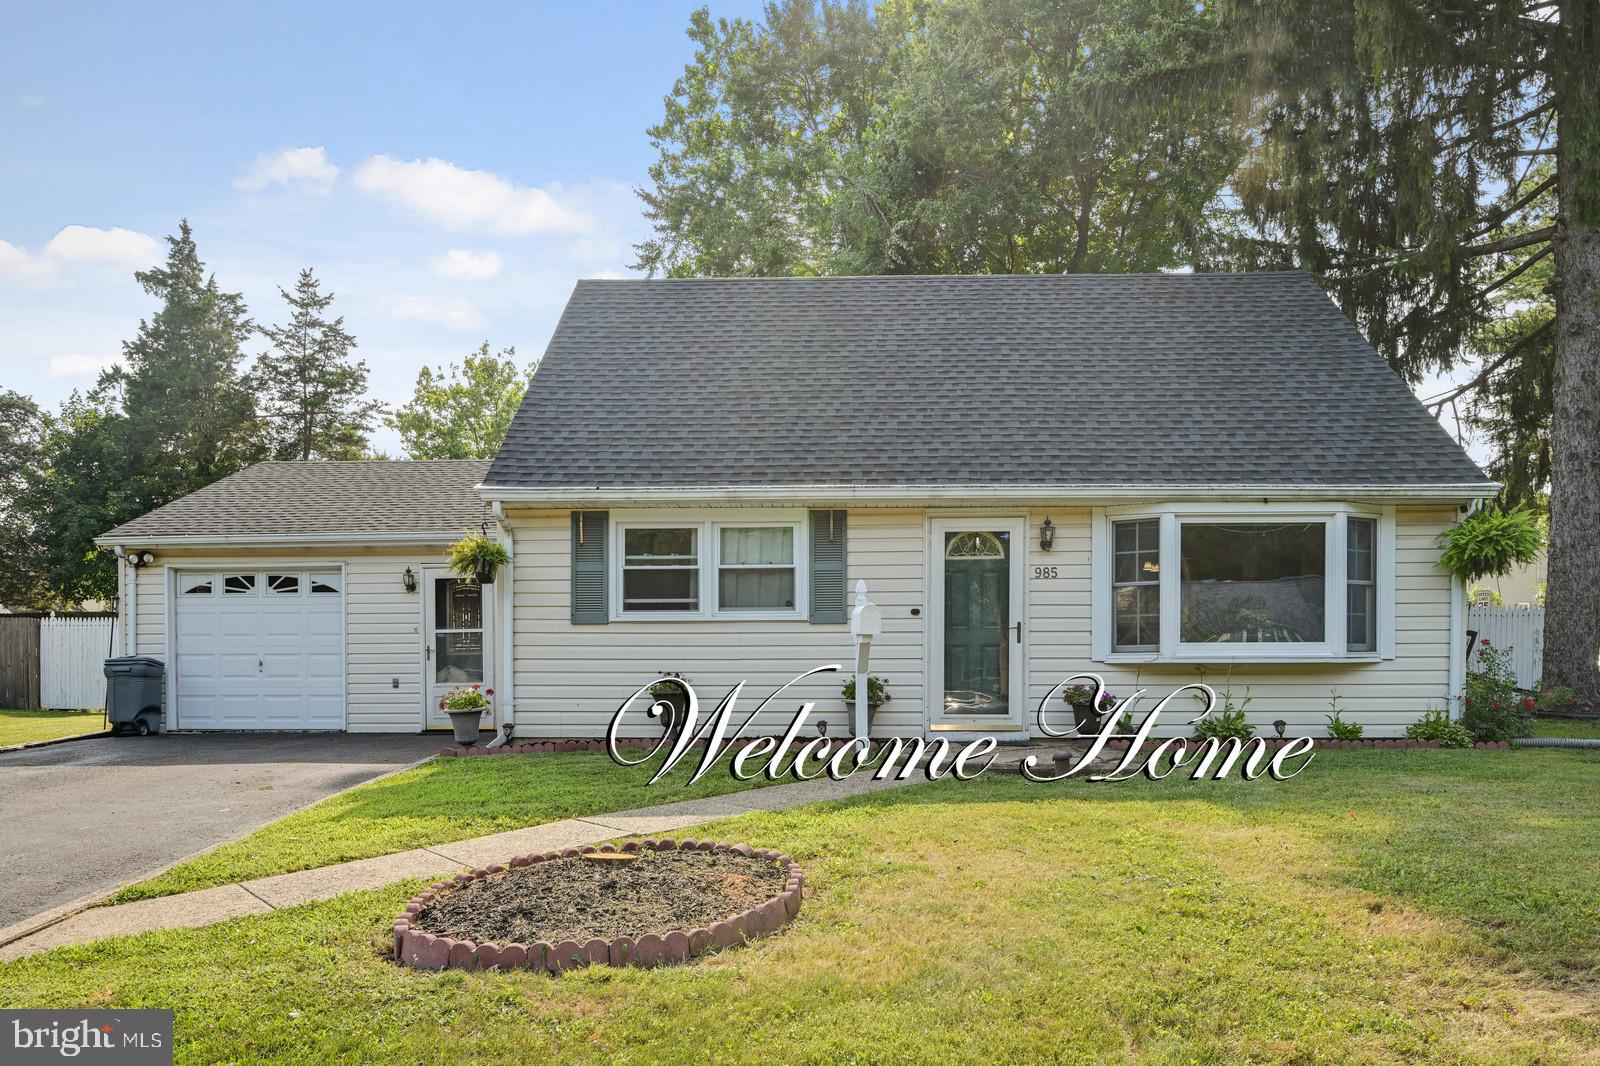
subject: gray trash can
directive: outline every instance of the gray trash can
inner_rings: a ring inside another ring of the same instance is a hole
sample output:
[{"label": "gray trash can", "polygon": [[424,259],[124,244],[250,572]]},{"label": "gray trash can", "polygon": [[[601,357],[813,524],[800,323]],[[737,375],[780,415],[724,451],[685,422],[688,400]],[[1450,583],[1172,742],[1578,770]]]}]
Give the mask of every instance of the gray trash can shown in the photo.
[{"label": "gray trash can", "polygon": [[145,656],[126,656],[107,659],[104,664],[104,675],[108,682],[106,704],[108,722],[119,732],[129,728],[141,735],[158,731],[162,704],[164,666],[161,660]]}]

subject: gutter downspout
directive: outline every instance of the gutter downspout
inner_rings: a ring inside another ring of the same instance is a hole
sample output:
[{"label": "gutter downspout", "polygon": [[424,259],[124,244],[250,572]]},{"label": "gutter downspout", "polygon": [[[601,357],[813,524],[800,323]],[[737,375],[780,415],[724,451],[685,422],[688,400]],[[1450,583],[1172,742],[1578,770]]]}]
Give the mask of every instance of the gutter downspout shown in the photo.
[{"label": "gutter downspout", "polygon": [[118,560],[119,578],[119,590],[124,594],[119,604],[124,614],[117,632],[122,634],[122,646],[118,653],[125,655],[137,654],[137,605],[138,571],[128,560],[125,546],[119,545],[113,549]]},{"label": "gutter downspout", "polygon": [[505,548],[510,558],[506,567],[507,576],[501,583],[502,594],[497,597],[500,649],[497,657],[501,667],[497,669],[500,699],[495,703],[499,707],[497,736],[486,746],[493,748],[504,746],[511,741],[515,725],[514,610],[515,584],[515,558],[514,533],[499,501],[492,501],[490,505],[497,523],[498,539]]}]

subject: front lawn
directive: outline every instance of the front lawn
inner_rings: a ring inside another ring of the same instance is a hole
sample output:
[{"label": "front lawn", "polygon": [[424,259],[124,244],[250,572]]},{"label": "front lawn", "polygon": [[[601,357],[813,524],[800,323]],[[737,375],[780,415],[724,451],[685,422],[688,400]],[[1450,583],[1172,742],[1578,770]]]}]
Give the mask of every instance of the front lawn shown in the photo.
[{"label": "front lawn", "polygon": [[1600,739],[1600,719],[1581,719],[1535,718],[1533,724],[1535,737],[1547,737],[1581,739]]},{"label": "front lawn", "polygon": [[0,709],[0,747],[4,747],[100,731],[105,728],[102,711]]},{"label": "front lawn", "polygon": [[388,925],[415,883],[199,930],[167,932],[73,948],[0,966],[0,1004],[176,1008],[178,1061],[770,1062],[1015,1061],[1206,1063],[1600,1062],[1600,758],[1582,751],[1390,751],[1326,752],[1291,783],[1029,784],[1011,777],[903,789],[837,804],[745,816],[692,833],[783,848],[807,866],[806,908],[782,935],[686,966],[657,971],[590,970],[567,975],[418,973],[387,960]]},{"label": "front lawn", "polygon": [[725,772],[712,771],[693,786],[683,787],[693,768],[689,754],[659,786],[647,784],[654,767],[619,768],[605,754],[576,752],[526,756],[514,755],[435,759],[422,766],[345,792],[273,823],[241,839],[183,863],[154,878],[125,888],[111,899],[118,903],[188,891],[474,837],[572,817],[619,811],[683,799],[707,797],[770,782],[738,782]]}]

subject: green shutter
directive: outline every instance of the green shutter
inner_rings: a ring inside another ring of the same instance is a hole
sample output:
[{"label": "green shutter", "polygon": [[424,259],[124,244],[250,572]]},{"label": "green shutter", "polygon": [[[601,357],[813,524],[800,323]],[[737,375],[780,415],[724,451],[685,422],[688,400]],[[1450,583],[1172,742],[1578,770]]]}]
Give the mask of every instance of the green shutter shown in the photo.
[{"label": "green shutter", "polygon": [[608,511],[574,511],[571,515],[572,541],[572,606],[571,619],[573,624],[606,624],[609,619],[608,592]]},{"label": "green shutter", "polygon": [[810,514],[810,622],[815,623],[836,623],[848,621],[847,586],[847,535],[846,524],[847,512],[843,510],[812,510]]}]

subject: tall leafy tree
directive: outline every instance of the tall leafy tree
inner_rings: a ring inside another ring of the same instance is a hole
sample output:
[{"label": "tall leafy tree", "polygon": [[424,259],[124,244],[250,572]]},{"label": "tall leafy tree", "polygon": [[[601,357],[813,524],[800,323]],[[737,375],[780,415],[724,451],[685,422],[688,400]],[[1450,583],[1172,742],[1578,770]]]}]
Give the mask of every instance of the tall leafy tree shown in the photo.
[{"label": "tall leafy tree", "polygon": [[[1542,360],[1548,359],[1550,526],[1544,681],[1574,688],[1590,706],[1600,702],[1600,417],[1600,99],[1600,0],[1489,0],[1465,5],[1436,0],[1230,0],[1225,18],[1253,60],[1248,86],[1258,107],[1259,148],[1236,184],[1242,216],[1252,227],[1246,256],[1312,268],[1403,374],[1413,381],[1428,370],[1446,370],[1489,345],[1480,400],[1503,417],[1538,396]],[[1505,292],[1521,278],[1547,268],[1554,313],[1545,321],[1503,319]],[[1522,411],[1515,433],[1526,453],[1539,411]]]},{"label": "tall leafy tree", "polygon": [[259,414],[265,423],[268,445],[274,459],[359,459],[366,453],[367,437],[383,405],[366,397],[368,369],[364,361],[350,359],[357,341],[344,327],[343,318],[326,317],[335,294],[323,294],[312,270],[302,269],[293,292],[278,290],[291,309],[288,323],[260,329],[272,348],[258,357],[247,379],[255,391]]},{"label": "tall leafy tree", "polygon": [[446,369],[424,367],[419,374],[412,399],[387,418],[388,423],[399,432],[406,455],[413,460],[493,459],[527,390],[536,365],[519,367],[514,346],[492,354],[486,340],[476,352]]},{"label": "tall leafy tree", "polygon": [[44,460],[44,440],[50,420],[31,398],[9,389],[0,389],[0,439],[7,443],[0,450],[0,560],[0,605],[12,610],[37,609],[55,605],[44,570],[40,530],[28,491]]},{"label": "tall leafy tree", "polygon": [[1215,17],[1189,0],[950,0],[941,4],[784,0],[768,5],[761,23],[694,15],[688,32],[699,51],[666,99],[664,119],[649,131],[660,155],[642,197],[656,234],[638,247],[640,269],[677,276],[855,273],[1147,270],[1197,263],[1209,238],[1204,216],[1245,147],[1230,100],[1188,90],[1226,48]]},{"label": "tall leafy tree", "polygon": [[93,397],[74,393],[47,425],[42,444],[40,465],[30,477],[24,500],[37,528],[48,533],[38,538],[36,560],[50,590],[51,600],[68,605],[91,599],[112,600],[118,595],[114,558],[94,545],[92,540],[114,526],[143,512],[142,490],[127,450],[127,420],[117,409]]}]

